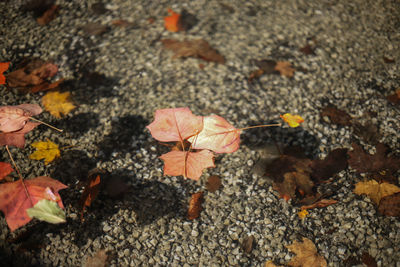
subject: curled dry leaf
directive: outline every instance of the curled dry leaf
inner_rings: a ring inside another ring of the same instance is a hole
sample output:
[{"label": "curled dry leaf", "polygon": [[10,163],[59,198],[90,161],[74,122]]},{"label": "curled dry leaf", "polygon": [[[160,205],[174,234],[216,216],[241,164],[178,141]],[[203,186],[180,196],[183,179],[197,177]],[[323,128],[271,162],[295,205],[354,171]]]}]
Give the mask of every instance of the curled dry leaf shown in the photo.
[{"label": "curled dry leaf", "polygon": [[192,143],[192,148],[197,149],[206,149],[211,150],[217,153],[230,153],[234,152],[239,148],[240,140],[240,136],[241,130],[237,129],[228,122],[223,118],[219,116],[215,115],[203,117],[203,129],[199,134],[188,139],[188,141]]},{"label": "curled dry leaf", "polygon": [[46,165],[51,162],[56,158],[60,157],[60,151],[58,145],[48,139],[45,141],[38,141],[31,144],[32,147],[36,148],[36,151],[29,156],[30,159],[39,160],[45,159],[44,160],[45,165]]},{"label": "curled dry leaf", "polygon": [[285,246],[291,251],[297,255],[288,263],[289,266],[304,267],[311,267],[309,266],[318,267],[327,267],[327,262],[322,256],[318,255],[316,247],[312,241],[304,237],[303,236],[303,241],[299,242],[295,241],[292,245]]},{"label": "curled dry leaf", "polygon": [[75,108],[75,105],[69,100],[70,94],[69,92],[59,93],[61,92],[50,92],[43,96],[42,99],[42,103],[45,109],[46,110],[52,115],[57,118],[61,118],[61,114],[66,115],[72,110]]},{"label": "curled dry leaf", "polygon": [[201,205],[203,201],[203,192],[199,192],[192,194],[189,204],[188,214],[187,215],[189,220],[193,220],[199,217],[200,216],[201,208],[202,210]]},{"label": "curled dry leaf", "polygon": [[387,216],[391,216],[400,217],[400,193],[396,193],[382,198],[379,204],[378,211],[382,214],[386,215]]},{"label": "curled dry leaf", "polygon": [[364,194],[368,195],[375,204],[379,205],[381,199],[392,194],[400,192],[400,188],[393,184],[387,183],[386,182],[382,183],[378,183],[377,181],[373,180],[368,180],[370,181],[362,182],[358,182],[355,187],[354,192],[354,193],[359,195]]},{"label": "curled dry leaf", "polygon": [[207,41],[201,39],[195,40],[191,40],[181,41],[170,39],[164,39],[160,41],[163,43],[165,49],[171,50],[175,53],[173,58],[190,57],[197,57],[207,61],[210,61],[223,64],[226,62],[223,56],[219,54],[216,50],[211,47]]},{"label": "curled dry leaf", "polygon": [[10,62],[0,62],[0,85],[5,84],[6,80],[6,78],[3,73],[9,68]]},{"label": "curled dry leaf", "polygon": [[0,180],[2,180],[8,175],[12,172],[14,171],[10,163],[2,162],[0,162]]}]

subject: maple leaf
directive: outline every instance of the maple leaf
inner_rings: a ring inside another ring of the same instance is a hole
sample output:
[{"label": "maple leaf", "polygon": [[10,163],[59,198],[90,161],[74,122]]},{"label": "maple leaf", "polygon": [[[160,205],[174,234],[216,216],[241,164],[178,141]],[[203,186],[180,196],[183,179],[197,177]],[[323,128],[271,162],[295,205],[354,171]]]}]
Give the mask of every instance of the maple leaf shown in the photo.
[{"label": "maple leaf", "polygon": [[180,14],[176,13],[171,9],[170,8],[167,10],[170,15],[171,16],[164,17],[164,25],[167,30],[173,32],[177,32],[180,30],[178,26],[178,22],[180,17]]},{"label": "maple leaf", "polygon": [[362,182],[358,182],[355,186],[354,193],[359,194],[357,195],[365,194],[369,196],[373,202],[379,205],[381,199],[392,194],[400,192],[400,188],[395,185],[386,182],[380,183],[374,180],[368,180],[370,181]]},{"label": "maple leaf", "polygon": [[156,110],[155,115],[155,120],[149,125],[145,127],[150,130],[152,136],[157,140],[163,142],[182,141],[198,133],[202,130],[203,126],[202,117],[193,115],[189,108],[185,107],[186,108],[176,108]]},{"label": "maple leaf", "polygon": [[239,147],[241,130],[237,129],[228,122],[223,118],[219,116],[215,115],[203,117],[203,128],[199,134],[188,139],[188,141],[192,143],[192,148],[197,149],[206,149],[211,150],[217,153],[231,153],[236,151]]},{"label": "maple leaf", "polygon": [[301,242],[296,241],[291,245],[285,246],[291,251],[297,255],[288,263],[289,266],[302,267],[308,267],[312,266],[315,267],[327,267],[327,262],[322,256],[318,255],[317,250],[313,242],[307,238],[303,237],[303,241]]},{"label": "maple leaf", "polygon": [[192,194],[189,204],[188,212],[187,216],[189,220],[193,220],[199,217],[200,216],[201,206],[203,199],[203,192],[199,192]]},{"label": "maple leaf", "polygon": [[219,54],[216,50],[211,47],[207,41],[201,39],[195,40],[190,40],[181,41],[170,39],[164,39],[160,41],[163,43],[165,49],[171,50],[176,54],[171,58],[192,57],[197,57],[207,61],[210,61],[223,64],[226,62],[223,56]]},{"label": "maple leaf", "polygon": [[37,149],[36,151],[29,156],[30,159],[39,160],[44,159],[45,161],[44,160],[45,165],[46,165],[54,160],[55,158],[60,157],[60,151],[58,145],[48,139],[45,141],[38,141],[31,144],[31,146]]},{"label": "maple leaf", "polygon": [[172,151],[162,155],[160,157],[164,162],[164,175],[168,175],[175,176],[183,175],[183,176],[197,181],[201,177],[203,169],[213,167],[215,167],[213,153],[207,150],[202,150],[198,152],[178,151]]},{"label": "maple leaf", "polygon": [[289,78],[293,77],[295,70],[292,66],[290,62],[282,61],[278,61],[277,63],[276,61],[276,65],[274,68],[275,70],[280,72],[280,74]]},{"label": "maple leaf", "polygon": [[378,211],[382,214],[389,216],[393,216],[400,217],[400,193],[396,193],[382,198],[379,204]]},{"label": "maple leaf", "polygon": [[15,106],[0,106],[0,131],[7,133],[8,132],[12,132],[20,130],[25,126],[29,119],[33,116],[40,114],[42,110],[39,105],[33,104],[23,104]]},{"label": "maple leaf", "polygon": [[35,85],[38,85],[44,82],[47,78],[52,77],[58,72],[58,67],[54,64],[50,62],[39,59],[31,59],[33,60],[26,61],[21,64],[20,68],[6,75],[7,81],[7,85],[10,87],[23,87]]},{"label": "maple leaf", "polygon": [[39,219],[39,220],[48,222],[53,224],[64,223],[66,222],[65,217],[65,212],[58,206],[56,202],[45,199],[38,201],[32,208],[28,208],[26,211],[29,216],[29,217]]},{"label": "maple leaf", "polygon": [[96,175],[96,173],[94,173],[90,175],[89,174],[88,179],[84,190],[82,193],[79,203],[81,213],[80,216],[81,217],[81,221],[83,221],[83,213],[84,215],[85,208],[90,206],[92,202],[96,197],[99,192],[100,188],[100,181],[101,183],[100,175]]},{"label": "maple leaf", "polygon": [[3,84],[5,84],[6,80],[6,77],[2,74],[9,68],[10,62],[0,62],[0,85]]},{"label": "maple leaf", "polygon": [[0,162],[0,180],[4,179],[4,178],[12,172],[14,171],[10,163],[2,162]]},{"label": "maple leaf", "polygon": [[4,146],[6,145],[11,146],[15,146],[21,148],[25,147],[25,139],[24,135],[39,125],[41,124],[37,122],[27,122],[23,128],[17,131],[4,133],[0,133],[0,146]]},{"label": "maple leaf", "polygon": [[293,115],[289,113],[288,113],[279,116],[291,127],[294,128],[299,126],[300,124],[300,123],[304,122],[304,120],[301,116],[297,115]]},{"label": "maple leaf", "polygon": [[66,115],[72,110],[76,107],[75,106],[74,104],[68,100],[70,96],[70,93],[68,92],[61,93],[57,92],[48,92],[42,99],[42,103],[46,110],[50,112],[50,114],[57,118],[61,118],[61,113],[65,115]]},{"label": "maple leaf", "polygon": [[[27,180],[19,180],[15,182],[11,182],[0,184],[0,210],[2,210],[5,216],[8,225],[11,231],[12,231],[28,223],[31,219],[26,212],[26,210],[33,207],[36,203],[42,199],[52,200],[56,197],[58,205],[62,208],[64,208],[58,191],[68,187],[58,181],[46,176],[41,176]],[[53,195],[50,195],[47,188],[50,188]]]}]

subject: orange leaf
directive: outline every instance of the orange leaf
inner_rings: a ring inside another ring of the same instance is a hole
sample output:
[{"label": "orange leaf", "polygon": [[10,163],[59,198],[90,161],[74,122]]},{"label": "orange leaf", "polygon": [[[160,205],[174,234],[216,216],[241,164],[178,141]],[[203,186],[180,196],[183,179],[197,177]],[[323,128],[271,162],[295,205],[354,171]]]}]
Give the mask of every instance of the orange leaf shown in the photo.
[{"label": "orange leaf", "polygon": [[279,61],[277,62],[276,63],[275,70],[280,72],[280,74],[289,78],[293,77],[295,70],[292,66],[290,62],[288,62],[282,61],[284,62]]},{"label": "orange leaf", "polygon": [[10,63],[11,62],[0,62],[0,85],[3,84],[5,84],[6,78],[3,74],[9,67]]},{"label": "orange leaf", "polygon": [[164,25],[167,30],[173,32],[177,32],[180,30],[178,26],[178,22],[180,17],[180,14],[176,13],[171,9],[170,8],[167,10],[170,15],[171,16],[164,17]]},{"label": "orange leaf", "polygon": [[188,214],[187,215],[189,220],[192,220],[197,218],[200,216],[201,206],[203,199],[203,192],[199,192],[192,194],[189,204]]},{"label": "orange leaf", "polygon": [[12,231],[28,223],[31,219],[26,212],[26,209],[31,208],[39,201],[43,199],[53,200],[49,197],[49,193],[45,189],[50,188],[53,194],[58,201],[57,202],[60,208],[65,208],[57,191],[67,188],[67,186],[58,181],[46,176],[41,176],[28,180],[17,180],[19,181],[0,184],[0,210],[2,210],[5,216],[8,225],[11,231]]},{"label": "orange leaf", "polygon": [[303,210],[317,208],[321,208],[326,207],[330,205],[335,204],[339,201],[331,199],[330,199],[322,199],[310,205],[307,205],[301,206],[302,211]]},{"label": "orange leaf", "polygon": [[301,116],[297,115],[293,115],[289,113],[287,113],[279,116],[285,121],[285,122],[289,124],[290,127],[294,128],[299,126],[300,124],[300,123],[304,122],[304,120]]},{"label": "orange leaf", "polygon": [[92,175],[88,177],[88,180],[79,202],[81,211],[81,221],[83,221],[83,213],[84,215],[85,208],[90,206],[92,202],[96,197],[99,192],[100,188],[100,175]]}]

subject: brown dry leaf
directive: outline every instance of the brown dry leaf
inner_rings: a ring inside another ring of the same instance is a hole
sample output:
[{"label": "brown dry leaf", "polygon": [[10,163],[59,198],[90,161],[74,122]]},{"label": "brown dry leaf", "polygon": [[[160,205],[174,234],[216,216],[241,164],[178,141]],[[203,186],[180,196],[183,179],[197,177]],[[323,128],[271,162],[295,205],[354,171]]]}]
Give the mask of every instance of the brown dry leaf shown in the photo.
[{"label": "brown dry leaf", "polygon": [[82,27],[82,29],[86,35],[100,35],[108,31],[109,29],[110,28],[106,25],[105,25],[98,23],[88,23]]},{"label": "brown dry leaf", "polygon": [[311,267],[309,266],[318,267],[327,267],[327,262],[322,256],[318,255],[317,250],[313,242],[307,238],[303,237],[303,242],[299,242],[295,241],[292,245],[285,246],[291,251],[297,255],[288,263],[289,266],[300,267]]},{"label": "brown dry leaf", "polygon": [[329,122],[335,124],[345,126],[350,126],[351,124],[352,119],[350,115],[344,111],[337,108],[336,106],[332,105],[328,105],[328,106],[322,109],[320,113],[321,118],[325,117],[325,116],[329,118]]},{"label": "brown dry leaf", "polygon": [[381,199],[387,196],[400,192],[400,188],[393,184],[387,183],[386,182],[380,183],[374,180],[368,180],[370,181],[362,182],[358,182],[355,186],[354,193],[359,195],[364,194],[368,195],[375,204],[379,205]]},{"label": "brown dry leaf", "polygon": [[64,78],[62,78],[52,83],[46,82],[43,83],[39,85],[34,86],[29,89],[29,92],[34,93],[42,91],[47,91],[55,89],[57,89],[62,82],[64,82]]},{"label": "brown dry leaf", "polygon": [[348,152],[349,157],[348,162],[351,167],[360,173],[369,173],[371,177],[377,180],[382,180],[390,182],[396,182],[398,178],[394,177],[394,173],[400,168],[400,158],[395,156],[387,156],[387,152],[388,148],[383,144],[380,143],[376,145],[376,153],[373,155],[365,152],[359,144],[352,143],[353,150]]},{"label": "brown dry leaf", "polygon": [[339,201],[331,199],[330,199],[322,199],[310,205],[305,205],[301,206],[301,209],[308,209],[321,208],[326,207],[330,205],[335,204]]},{"label": "brown dry leaf", "polygon": [[396,193],[389,196],[387,196],[382,198],[379,204],[378,211],[382,214],[389,216],[400,217],[400,193]]},{"label": "brown dry leaf", "polygon": [[285,199],[287,201],[290,199],[295,197],[296,187],[296,181],[294,177],[291,173],[286,173],[285,175],[284,173],[284,178],[283,182],[279,183],[273,183],[273,189],[279,192],[281,198]]},{"label": "brown dry leaf", "polygon": [[[54,76],[58,71],[58,67],[49,61],[45,61],[40,59],[32,59],[24,62],[20,65],[18,69],[6,75],[7,85],[12,88],[17,87],[25,87],[29,86],[39,85],[45,82],[49,78]],[[26,88],[22,90],[27,90]]]},{"label": "brown dry leaf", "polygon": [[46,111],[47,110],[52,115],[57,118],[61,118],[61,114],[67,115],[69,112],[75,108],[75,106],[70,100],[69,102],[70,93],[68,92],[61,93],[57,91],[55,92],[50,92],[46,94],[46,95],[42,97],[42,103]]},{"label": "brown dry leaf", "polygon": [[379,133],[378,128],[377,126],[368,121],[365,125],[362,124],[357,122],[353,123],[353,131],[355,135],[356,135],[366,142],[373,145],[377,144],[379,140],[381,137]]},{"label": "brown dry leaf", "polygon": [[84,191],[83,191],[79,202],[80,210],[80,215],[81,221],[84,221],[83,215],[86,208],[87,207],[89,207],[99,192],[100,188],[100,181],[101,183],[100,175],[95,175],[98,173],[94,173],[90,175],[89,174],[86,184]]},{"label": "brown dry leaf", "polygon": [[298,50],[306,55],[315,55],[315,51],[314,53],[315,47],[313,47],[309,44],[306,45]]},{"label": "brown dry leaf", "polygon": [[315,182],[321,182],[326,180],[330,178],[337,173],[347,168],[348,165],[347,160],[347,149],[343,148],[339,148],[331,151],[329,153],[323,160],[319,159],[314,159],[311,165],[312,171],[311,176]]},{"label": "brown dry leaf", "polygon": [[128,20],[119,19],[111,21],[111,23],[112,25],[125,28],[130,27],[135,25],[135,23],[127,21]]},{"label": "brown dry leaf", "polygon": [[385,55],[383,58],[384,62],[390,64],[395,63],[395,59],[386,57]]},{"label": "brown dry leaf", "polygon": [[108,257],[107,253],[105,249],[100,249],[102,250],[96,251],[98,252],[91,257],[88,257],[86,260],[84,267],[103,267],[108,266]]},{"label": "brown dry leaf", "polygon": [[221,179],[220,177],[216,175],[213,175],[209,177],[206,184],[206,187],[208,191],[213,193],[214,192],[218,190],[221,186]]},{"label": "brown dry leaf", "polygon": [[181,41],[170,39],[164,39],[160,42],[162,42],[165,49],[171,50],[176,54],[171,58],[192,57],[197,57],[207,61],[210,61],[219,63],[224,64],[226,59],[221,55],[214,49],[209,45],[209,43],[201,39],[188,41]]},{"label": "brown dry leaf", "polygon": [[398,89],[397,89],[395,93],[391,95],[387,96],[387,100],[393,104],[397,105],[400,104],[400,88]]},{"label": "brown dry leaf", "polygon": [[53,20],[54,20],[57,15],[59,10],[59,6],[57,5],[52,5],[41,15],[43,16],[38,17],[37,20],[38,24],[43,26],[47,24]]},{"label": "brown dry leaf", "polygon": [[248,235],[250,236],[246,236],[243,240],[243,241],[241,245],[242,248],[245,253],[250,254],[253,248],[254,242],[255,239],[253,235]]},{"label": "brown dry leaf", "polygon": [[364,252],[362,255],[361,259],[364,264],[368,266],[366,267],[377,267],[377,263],[375,259],[367,252]]},{"label": "brown dry leaf", "polygon": [[290,62],[282,61],[277,61],[276,64],[277,65],[273,68],[277,71],[279,71],[282,76],[285,76],[289,78],[293,77],[295,70],[296,69],[292,68],[292,64]]},{"label": "brown dry leaf", "polygon": [[201,206],[203,199],[203,192],[199,192],[192,194],[189,204],[189,207],[187,216],[189,220],[192,220],[197,218],[200,216]]}]

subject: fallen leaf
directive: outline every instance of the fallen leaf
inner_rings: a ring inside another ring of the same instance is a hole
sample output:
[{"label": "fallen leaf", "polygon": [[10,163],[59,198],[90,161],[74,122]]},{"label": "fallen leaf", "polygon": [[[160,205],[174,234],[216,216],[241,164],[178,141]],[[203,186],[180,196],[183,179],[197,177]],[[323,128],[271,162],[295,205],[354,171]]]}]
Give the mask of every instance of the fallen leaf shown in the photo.
[{"label": "fallen leaf", "polygon": [[14,171],[10,163],[2,162],[0,162],[0,180],[2,180],[12,172]]},{"label": "fallen leaf", "polygon": [[25,139],[24,135],[32,130],[36,127],[42,123],[36,122],[32,122],[28,121],[23,128],[17,131],[4,133],[0,133],[0,146],[5,146],[5,145],[18,147],[20,148],[24,148],[25,144]]},{"label": "fallen leaf", "polygon": [[135,23],[127,21],[128,20],[119,19],[117,20],[113,20],[111,23],[112,25],[125,28],[130,27],[135,25]]},{"label": "fallen leaf", "polygon": [[391,216],[400,217],[400,193],[396,193],[382,198],[380,202],[379,203],[378,211],[382,214],[386,215],[387,216]]},{"label": "fallen leaf", "polygon": [[107,25],[103,25],[99,23],[88,23],[82,27],[82,29],[86,35],[93,36],[97,36],[101,35],[109,30],[109,28]]},{"label": "fallen leaf", "polygon": [[245,253],[250,254],[253,248],[254,243],[255,239],[253,235],[248,235],[250,236],[246,236],[243,240],[242,244],[241,245],[242,248]]},{"label": "fallen leaf", "polygon": [[186,57],[197,57],[207,61],[210,61],[223,64],[226,62],[223,56],[219,54],[216,50],[211,47],[208,42],[201,39],[193,40],[180,41],[171,39],[163,39],[161,41],[165,49],[171,50],[175,53],[173,59],[177,58]]},{"label": "fallen leaf", "polygon": [[23,129],[19,130],[20,131],[8,132],[6,133],[0,132],[0,146],[15,146],[21,148],[25,147],[25,139],[24,135],[41,123],[34,123],[28,122]]},{"label": "fallen leaf", "polygon": [[392,194],[400,192],[400,188],[393,184],[387,183],[386,182],[380,183],[374,180],[368,180],[370,181],[362,182],[358,182],[355,186],[354,193],[359,195],[364,194],[368,195],[375,204],[379,205],[381,199]]},{"label": "fallen leaf", "polygon": [[281,265],[279,265],[279,266],[274,264],[272,261],[269,261],[265,263],[264,267],[281,267]]},{"label": "fallen leaf", "polygon": [[59,10],[59,6],[57,5],[53,5],[45,11],[41,16],[37,18],[37,21],[39,25],[45,25],[54,20],[57,15]]},{"label": "fallen leaf", "polygon": [[400,158],[393,155],[391,156],[387,156],[387,152],[388,148],[384,144],[378,143],[376,146],[376,153],[373,155],[365,152],[360,145],[354,143],[352,144],[353,150],[348,152],[349,157],[348,161],[349,165],[359,173],[367,173],[373,178],[377,180],[384,180],[390,182],[396,182],[397,178],[394,175],[400,167]]},{"label": "fallen leaf", "polygon": [[85,211],[86,207],[89,207],[98,194],[100,190],[100,181],[101,183],[100,175],[96,175],[94,172],[92,175],[89,175],[86,184],[84,191],[83,191],[79,202],[80,210],[80,217],[82,222],[84,220],[83,215]]},{"label": "fallen leaf", "polygon": [[309,44],[306,45],[298,50],[306,55],[315,55],[315,51],[314,53],[315,47],[313,47]]},{"label": "fallen leaf", "polygon": [[307,210],[302,208],[301,207],[301,211],[298,212],[298,215],[300,219],[303,219],[309,214]]},{"label": "fallen leaf", "polygon": [[57,92],[50,92],[46,94],[46,95],[42,97],[42,103],[45,109],[52,115],[57,118],[61,118],[61,114],[67,115],[69,112],[75,108],[75,106],[70,100],[69,102],[70,93],[68,92],[61,93]]},{"label": "fallen leaf", "polygon": [[164,162],[164,175],[178,176],[181,175],[187,178],[192,179],[197,181],[201,177],[202,173],[205,168],[215,167],[214,162],[214,158],[213,153],[207,150],[202,150],[198,152],[178,151],[172,151],[164,154],[160,157]]},{"label": "fallen leaf", "polygon": [[350,126],[351,124],[352,119],[350,115],[349,115],[344,111],[339,109],[335,106],[333,105],[329,105],[321,110],[320,114],[321,118],[325,117],[325,116],[329,118],[330,122],[339,125],[346,126]]},{"label": "fallen leaf", "polygon": [[289,113],[288,113],[279,116],[291,127],[294,128],[299,126],[300,124],[300,123],[304,122],[304,120],[301,116],[297,115],[293,115]]},{"label": "fallen leaf", "polygon": [[356,135],[366,142],[373,145],[377,144],[380,138],[378,127],[370,122],[366,122],[364,126],[363,124],[357,122],[353,122],[353,131],[355,135]]},{"label": "fallen leaf", "polygon": [[193,26],[197,24],[198,20],[194,15],[190,13],[185,9],[183,9],[181,13],[177,22],[177,26],[179,31],[186,31],[190,30]]},{"label": "fallen leaf", "polygon": [[163,142],[182,141],[198,133],[202,130],[203,126],[202,117],[193,115],[189,108],[185,107],[186,108],[177,108],[156,110],[155,115],[155,120],[149,125],[145,127],[150,130],[151,135],[157,140]]},{"label": "fallen leaf", "polygon": [[219,116],[215,115],[203,117],[203,127],[201,131],[195,136],[189,138],[188,141],[192,143],[192,148],[197,149],[206,149],[211,150],[217,153],[232,153],[236,151],[239,147],[240,141],[240,136],[241,130],[237,129],[228,122],[223,118]]},{"label": "fallen leaf", "polygon": [[103,249],[98,251],[97,250],[96,254],[91,257],[88,257],[85,262],[84,267],[104,267],[108,266],[108,259],[109,257],[106,251],[106,250]]},{"label": "fallen leaf", "polygon": [[208,181],[207,179],[206,187],[208,191],[212,193],[217,191],[221,186],[222,182],[220,177],[216,175],[211,175],[213,176],[209,176]]},{"label": "fallen leaf", "polygon": [[60,157],[60,151],[58,145],[48,139],[45,141],[38,141],[31,144],[32,147],[36,148],[36,151],[29,156],[30,159],[39,160],[45,159],[44,160],[45,165],[46,165],[54,160],[55,158]]},{"label": "fallen leaf", "polygon": [[395,63],[395,60],[393,58],[389,58],[385,56],[383,58],[384,62],[390,64]]},{"label": "fallen leaf", "polygon": [[10,132],[14,132],[23,129],[31,117],[40,114],[42,110],[39,105],[33,104],[21,104],[23,105],[11,106],[0,106],[0,131],[7,133]]},{"label": "fallen leaf", "polygon": [[327,262],[322,256],[318,255],[317,250],[315,246],[312,241],[304,237],[303,236],[303,241],[299,242],[295,241],[292,245],[285,246],[296,255],[288,264],[289,266],[304,267],[311,267],[309,266],[318,267],[327,267]]},{"label": "fallen leaf", "polygon": [[26,91],[23,89],[21,89],[21,91],[27,93],[29,92],[34,93],[42,91],[47,91],[55,89],[59,87],[62,82],[63,84],[64,80],[63,78],[60,79],[52,83],[46,82],[41,83],[43,84],[36,85],[28,89],[28,91]]},{"label": "fallen leaf", "polygon": [[330,205],[335,204],[339,201],[331,199],[330,199],[322,199],[310,205],[305,205],[301,206],[301,209],[304,210],[308,209],[321,208],[326,207]]},{"label": "fallen leaf", "polygon": [[36,203],[32,208],[28,208],[26,211],[29,217],[39,219],[39,220],[54,224],[62,223],[66,223],[65,213],[57,204],[56,202],[45,199],[42,199]]},{"label": "fallen leaf", "polygon": [[275,70],[280,72],[280,74],[289,78],[293,77],[295,70],[292,66],[290,62],[282,61],[278,61],[277,60],[276,65],[274,68]]},{"label": "fallen leaf", "polygon": [[200,216],[201,208],[202,210],[201,205],[203,201],[203,192],[199,192],[192,194],[189,204],[188,214],[187,215],[189,220],[193,220],[199,217]]},{"label": "fallen leaf", "polygon": [[378,266],[376,261],[369,253],[365,252],[362,255],[361,259],[364,264],[368,266],[366,267],[376,267]]},{"label": "fallen leaf", "polygon": [[171,32],[177,32],[180,30],[178,26],[178,22],[180,17],[180,14],[176,13],[171,9],[170,8],[167,10],[170,15],[171,16],[164,17],[164,25],[167,30]]},{"label": "fallen leaf", "polygon": [[16,87],[25,87],[29,86],[38,85],[46,81],[46,79],[53,77],[58,71],[58,67],[54,64],[48,61],[40,60],[42,59],[31,59],[26,61],[21,64],[20,68],[6,75],[7,83],[8,86],[13,88]]},{"label": "fallen leaf", "polygon": [[311,176],[315,182],[321,182],[326,180],[330,178],[337,173],[347,168],[348,164],[347,159],[347,149],[343,148],[339,148],[329,152],[329,154],[323,160],[319,159],[314,159],[311,165],[312,170]]},{"label": "fallen leaf", "polygon": [[[387,100],[393,104],[397,105],[400,104],[400,88],[396,90],[394,94],[387,96]],[[0,68],[0,72],[1,74],[1,70]],[[1,80],[1,75],[0,78]],[[1,85],[1,81],[0,83]]]},{"label": "fallen leaf", "polygon": [[6,80],[6,78],[3,73],[9,68],[10,62],[0,62],[0,85],[5,84]]},{"label": "fallen leaf", "polygon": [[2,210],[5,216],[8,225],[11,231],[12,231],[28,223],[31,219],[26,212],[27,208],[32,208],[36,203],[42,199],[48,199],[50,194],[46,193],[46,188],[50,188],[54,195],[59,199],[57,202],[60,208],[64,208],[60,197],[58,191],[68,187],[58,181],[46,176],[41,176],[27,180],[19,180],[15,182],[11,182],[0,184],[0,210]]}]

